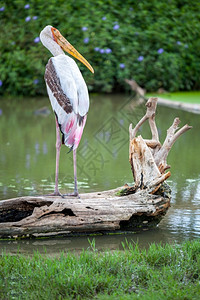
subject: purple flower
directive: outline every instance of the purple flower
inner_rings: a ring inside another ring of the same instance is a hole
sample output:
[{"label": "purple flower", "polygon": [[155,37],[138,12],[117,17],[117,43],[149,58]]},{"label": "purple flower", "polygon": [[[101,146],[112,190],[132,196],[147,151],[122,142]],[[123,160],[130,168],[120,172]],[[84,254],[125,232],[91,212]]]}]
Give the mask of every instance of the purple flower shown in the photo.
[{"label": "purple flower", "polygon": [[141,62],[142,60],[143,62],[144,57],[143,56],[139,56],[137,60]]},{"label": "purple flower", "polygon": [[139,33],[137,32],[135,32],[135,35],[139,35]]},{"label": "purple flower", "polygon": [[89,38],[87,36],[84,40],[84,43],[88,43],[89,42]]},{"label": "purple flower", "polygon": [[159,48],[161,49],[158,49],[158,52],[157,50],[158,54],[162,54],[164,51],[164,49],[163,48]]},{"label": "purple flower", "polygon": [[29,9],[30,7],[29,3],[28,5],[27,3],[24,7],[25,9]]},{"label": "purple flower", "polygon": [[119,65],[121,69],[124,69],[125,68],[125,64],[124,63],[120,63],[120,65]]},{"label": "purple flower", "polygon": [[40,80],[36,79],[32,82],[36,85],[40,82],[38,81]]},{"label": "purple flower", "polygon": [[100,49],[99,47],[95,47],[94,49],[97,53]]},{"label": "purple flower", "polygon": [[2,80],[1,79],[0,82],[0,88],[3,84]]},{"label": "purple flower", "polygon": [[1,108],[0,111],[0,116],[1,116],[3,112]]},{"label": "purple flower", "polygon": [[0,11],[4,11],[5,9],[5,7],[3,5],[0,9]]},{"label": "purple flower", "polygon": [[39,43],[40,42],[40,38],[38,37],[37,36],[34,40],[34,43]]},{"label": "purple flower", "polygon": [[133,11],[133,7],[130,7],[129,10],[132,11]]},{"label": "purple flower", "polygon": [[32,18],[33,20],[37,20],[38,18],[38,16],[33,16]]},{"label": "purple flower", "polygon": [[82,27],[82,31],[87,31],[88,29],[88,27]]},{"label": "purple flower", "polygon": [[102,20],[106,20],[106,19],[105,15],[103,18],[102,16]]},{"label": "purple flower", "polygon": [[104,52],[105,54],[105,50],[104,49],[100,49],[100,51],[99,52],[103,54]]},{"label": "purple flower", "polygon": [[28,22],[31,20],[31,17],[29,16],[25,18],[25,21]]},{"label": "purple flower", "polygon": [[185,44],[184,47],[187,48],[188,48],[188,44]]},{"label": "purple flower", "polygon": [[114,30],[118,30],[120,26],[117,24],[116,23],[113,27]]},{"label": "purple flower", "polygon": [[108,48],[104,51],[107,53],[111,53],[113,51],[109,48]]},{"label": "purple flower", "polygon": [[177,45],[181,45],[181,42],[179,41],[176,42]]}]

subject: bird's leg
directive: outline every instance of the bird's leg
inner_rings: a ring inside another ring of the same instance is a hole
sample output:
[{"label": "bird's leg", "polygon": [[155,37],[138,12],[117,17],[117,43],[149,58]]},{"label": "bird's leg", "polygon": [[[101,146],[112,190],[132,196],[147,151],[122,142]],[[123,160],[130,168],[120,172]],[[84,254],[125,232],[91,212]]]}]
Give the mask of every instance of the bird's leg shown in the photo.
[{"label": "bird's leg", "polygon": [[76,150],[77,149],[73,150],[73,157],[74,171],[74,194],[75,196],[79,196],[78,192],[77,181],[77,172],[76,157]]},{"label": "bird's leg", "polygon": [[56,121],[56,162],[55,179],[55,186],[54,193],[48,195],[51,196],[59,196],[63,197],[63,195],[59,192],[58,185],[59,166],[60,151],[61,145],[60,131],[57,119],[55,117]]},{"label": "bird's leg", "polygon": [[59,168],[59,164],[60,152],[61,144],[60,131],[57,119],[56,120],[56,162],[55,179],[55,187],[54,194],[58,195],[62,195],[59,193],[58,186],[58,182]]},{"label": "bird's leg", "polygon": [[77,183],[77,172],[76,157],[76,149],[74,149],[73,152],[73,157],[74,173],[74,193],[71,193],[65,194],[62,196],[72,196],[79,197]]}]

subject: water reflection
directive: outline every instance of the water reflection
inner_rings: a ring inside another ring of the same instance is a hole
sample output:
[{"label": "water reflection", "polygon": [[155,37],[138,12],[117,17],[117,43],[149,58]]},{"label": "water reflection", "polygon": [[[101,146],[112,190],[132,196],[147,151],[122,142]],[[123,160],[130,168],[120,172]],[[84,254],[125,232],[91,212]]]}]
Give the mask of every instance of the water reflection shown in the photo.
[{"label": "water reflection", "polygon": [[156,228],[149,231],[145,231],[138,233],[123,233],[118,235],[114,234],[106,235],[85,236],[73,237],[67,237],[53,238],[38,240],[27,240],[5,241],[0,241],[0,251],[10,252],[14,254],[20,253],[21,254],[31,254],[37,251],[44,254],[53,255],[57,254],[63,251],[65,252],[74,251],[78,253],[84,249],[91,249],[91,242],[95,239],[95,247],[98,251],[115,250],[124,250],[123,244],[126,245],[127,241],[133,243],[138,243],[140,247],[148,248],[151,243],[159,243],[164,244],[168,242],[173,243],[180,242],[180,239],[175,239],[170,235],[168,230],[164,229]]},{"label": "water reflection", "polygon": [[[25,195],[46,194],[53,191],[54,185],[55,153],[55,130],[54,117],[49,104],[49,99],[45,99],[1,100],[0,127],[0,199],[3,199]],[[78,184],[80,192],[104,190],[114,188],[133,181],[128,160],[128,147],[129,137],[128,128],[130,123],[136,124],[145,112],[145,106],[136,106],[134,100],[126,96],[116,95],[114,96],[92,96],[90,109],[84,133],[77,153],[78,165]],[[172,205],[167,215],[154,231],[137,234],[126,235],[127,239],[139,240],[140,243],[145,245],[153,241],[162,241],[179,242],[186,239],[198,238],[200,234],[200,171],[199,150],[200,146],[199,133],[199,115],[158,106],[156,121],[162,143],[165,139],[166,131],[171,125],[175,117],[179,116],[182,125],[187,123],[193,126],[192,130],[183,135],[175,144],[170,153],[168,162],[171,166],[172,175],[169,181],[173,192]],[[68,148],[63,146],[61,150],[61,160],[59,185],[61,192],[67,192],[73,189],[73,174],[72,153],[68,153]],[[59,248],[70,246],[70,248],[89,247],[87,238],[69,239],[57,239],[56,243]],[[125,237],[109,237],[96,237],[97,244],[104,248],[111,247],[111,241],[117,248]],[[150,138],[149,125],[144,123],[139,133],[146,138]],[[22,246],[29,245],[36,250],[38,241],[24,241],[20,242]],[[8,245],[16,245],[13,241]],[[16,108],[11,110],[11,105]],[[56,241],[52,240],[53,246]]]},{"label": "water reflection", "polygon": [[172,239],[178,242],[183,240],[196,238],[200,238],[200,178],[199,176],[197,179],[186,179],[182,188],[177,190],[177,184],[169,183],[172,187],[172,192],[173,196],[170,210],[161,223],[160,222],[159,228],[165,230],[169,231]]}]

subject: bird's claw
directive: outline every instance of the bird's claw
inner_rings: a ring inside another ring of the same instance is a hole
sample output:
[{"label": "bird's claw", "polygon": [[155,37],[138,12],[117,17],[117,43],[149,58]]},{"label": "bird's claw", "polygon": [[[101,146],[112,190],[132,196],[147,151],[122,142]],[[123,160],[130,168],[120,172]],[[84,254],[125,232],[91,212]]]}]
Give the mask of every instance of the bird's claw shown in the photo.
[{"label": "bird's claw", "polygon": [[54,197],[58,196],[56,197],[60,196],[60,197],[64,198],[64,195],[62,194],[58,191],[59,192],[50,193],[52,194],[48,194],[45,196],[56,196]]},{"label": "bird's claw", "polygon": [[80,198],[79,194],[77,193],[79,192],[70,193],[62,194],[58,191],[59,192],[50,193],[52,194],[48,194],[45,196],[51,196],[56,197],[61,196],[59,197],[66,198],[63,196],[67,196],[70,197],[68,196]]},{"label": "bird's claw", "polygon": [[79,193],[77,192],[73,192],[75,193],[71,193],[63,194],[63,196],[70,196],[80,198]]}]

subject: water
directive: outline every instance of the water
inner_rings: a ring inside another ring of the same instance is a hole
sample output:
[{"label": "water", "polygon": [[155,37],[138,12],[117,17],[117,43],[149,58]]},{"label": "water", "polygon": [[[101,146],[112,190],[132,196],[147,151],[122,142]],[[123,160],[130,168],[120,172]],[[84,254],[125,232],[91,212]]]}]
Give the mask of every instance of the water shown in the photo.
[{"label": "water", "polygon": [[[47,98],[41,99],[0,99],[0,200],[25,195],[37,195],[46,194],[53,191],[54,185],[55,153],[55,123],[53,114]],[[194,128],[187,132],[177,140],[168,157],[168,162],[171,166],[172,176],[167,180],[172,189],[172,196],[171,207],[166,215],[157,228],[146,232],[121,235],[95,236],[96,248],[105,249],[122,249],[121,242],[127,241],[138,241],[140,245],[145,247],[152,242],[163,242],[178,243],[200,237],[200,168],[199,151],[200,147],[199,130],[199,115],[189,113],[164,107],[158,106],[156,120],[161,142],[165,139],[166,131],[171,125],[175,117],[179,117],[181,121],[180,127],[187,123]],[[145,112],[145,106],[136,106],[133,99],[124,95],[100,95],[91,97],[91,103],[85,130],[77,153],[78,167],[78,180],[79,192],[101,191],[121,186],[125,183],[132,183],[133,179],[128,160],[128,146],[129,139],[128,128],[130,123],[136,124]],[[34,250],[45,251],[56,254],[59,250],[79,249],[91,247],[87,237],[72,237],[43,240],[17,241],[0,241],[0,247],[11,252],[19,251],[24,253],[28,253]],[[73,176],[72,153],[67,154],[68,148],[63,146],[61,150],[59,186],[61,192],[68,192],[73,190]],[[146,138],[151,138],[148,123],[143,125],[140,134]]]}]

